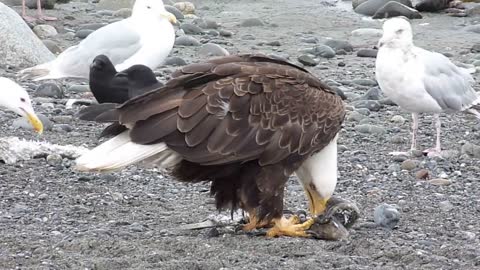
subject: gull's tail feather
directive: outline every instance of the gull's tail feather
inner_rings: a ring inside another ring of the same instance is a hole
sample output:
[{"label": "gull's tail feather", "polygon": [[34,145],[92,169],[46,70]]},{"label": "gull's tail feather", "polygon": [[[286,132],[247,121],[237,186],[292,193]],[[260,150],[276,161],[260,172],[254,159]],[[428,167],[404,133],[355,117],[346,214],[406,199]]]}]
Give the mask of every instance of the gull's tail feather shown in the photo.
[{"label": "gull's tail feather", "polygon": [[147,145],[143,145],[137,144],[131,141],[128,131],[125,131],[84,154],[76,159],[76,169],[80,171],[91,171],[104,172],[117,170],[142,161],[155,162],[157,166],[164,168],[168,168],[175,165],[181,161],[180,156],[168,148],[165,143],[159,143]]},{"label": "gull's tail feather", "polygon": [[43,80],[48,79],[52,79],[51,76],[51,70],[52,62],[42,64],[32,67],[21,70],[19,73],[22,79],[34,80],[35,81]]}]

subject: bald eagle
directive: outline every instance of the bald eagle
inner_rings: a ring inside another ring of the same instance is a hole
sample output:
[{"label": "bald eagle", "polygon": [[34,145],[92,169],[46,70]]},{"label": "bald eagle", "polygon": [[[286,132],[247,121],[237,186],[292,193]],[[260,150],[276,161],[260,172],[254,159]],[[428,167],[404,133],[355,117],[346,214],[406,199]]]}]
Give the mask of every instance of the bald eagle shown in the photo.
[{"label": "bald eagle", "polygon": [[[164,87],[155,88],[112,109],[98,110],[94,120],[101,122],[110,122],[125,127],[114,137],[78,158],[75,165],[78,170],[103,172],[117,170],[134,163],[145,162],[153,163],[163,168],[170,168],[176,179],[186,182],[209,181],[218,209],[242,209],[249,213],[249,221],[243,228],[247,231],[268,226],[267,236],[309,236],[306,230],[314,223],[312,218],[301,224],[297,216],[288,219],[283,216],[283,205],[284,189],[289,176],[296,173],[309,201],[310,215],[317,216],[324,212],[337,184],[337,136],[345,116],[345,108],[342,99],[330,88],[303,68],[279,59],[262,55],[243,54],[212,59],[202,63],[190,64],[176,71]],[[96,110],[89,107],[85,110]]]}]

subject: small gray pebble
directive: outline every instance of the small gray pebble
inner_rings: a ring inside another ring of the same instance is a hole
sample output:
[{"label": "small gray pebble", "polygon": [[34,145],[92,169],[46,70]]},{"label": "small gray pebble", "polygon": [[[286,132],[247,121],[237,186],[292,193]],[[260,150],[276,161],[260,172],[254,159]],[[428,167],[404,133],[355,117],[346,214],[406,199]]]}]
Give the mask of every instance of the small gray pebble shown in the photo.
[{"label": "small gray pebble", "polygon": [[377,226],[382,226],[380,227],[391,229],[395,228],[400,220],[400,213],[395,207],[385,203],[383,203],[375,208],[374,213],[374,221]]}]

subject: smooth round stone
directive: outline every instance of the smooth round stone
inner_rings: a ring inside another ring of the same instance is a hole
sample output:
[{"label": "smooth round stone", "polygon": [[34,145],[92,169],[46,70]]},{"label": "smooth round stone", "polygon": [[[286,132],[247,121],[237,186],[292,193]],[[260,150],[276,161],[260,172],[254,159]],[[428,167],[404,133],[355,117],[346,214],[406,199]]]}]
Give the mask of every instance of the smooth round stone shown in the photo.
[{"label": "smooth round stone", "polygon": [[52,82],[48,82],[40,85],[36,88],[35,93],[38,96],[44,97],[63,98],[64,96],[64,90],[62,85]]},{"label": "smooth round stone", "polygon": [[245,27],[251,27],[262,26],[265,24],[258,18],[251,18],[243,20],[240,24],[240,26]]},{"label": "smooth round stone", "polygon": [[175,45],[184,46],[199,46],[201,45],[200,41],[193,37],[192,36],[184,35],[185,36],[180,36],[176,38],[175,43]]},{"label": "smooth round stone", "polygon": [[80,30],[75,33],[75,37],[82,39],[86,38],[89,35],[95,31],[95,30],[86,29],[82,29]]},{"label": "smooth round stone", "polygon": [[375,208],[374,211],[374,223],[381,227],[391,229],[395,228],[400,220],[400,212],[393,206],[383,203]]}]

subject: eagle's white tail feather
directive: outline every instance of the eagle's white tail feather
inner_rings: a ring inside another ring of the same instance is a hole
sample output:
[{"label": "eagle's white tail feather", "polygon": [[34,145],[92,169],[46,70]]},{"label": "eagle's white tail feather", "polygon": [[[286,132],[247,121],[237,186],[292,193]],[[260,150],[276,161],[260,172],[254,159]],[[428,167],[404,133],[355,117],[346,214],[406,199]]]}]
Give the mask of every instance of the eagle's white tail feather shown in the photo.
[{"label": "eagle's white tail feather", "polygon": [[164,167],[168,167],[179,162],[181,159],[177,154],[169,149],[165,143],[160,143],[148,145],[141,145],[132,142],[127,131],[126,131],[105,142],[83,155],[76,160],[76,169],[82,171],[114,171],[135,163],[149,159],[162,161],[157,165]]}]

